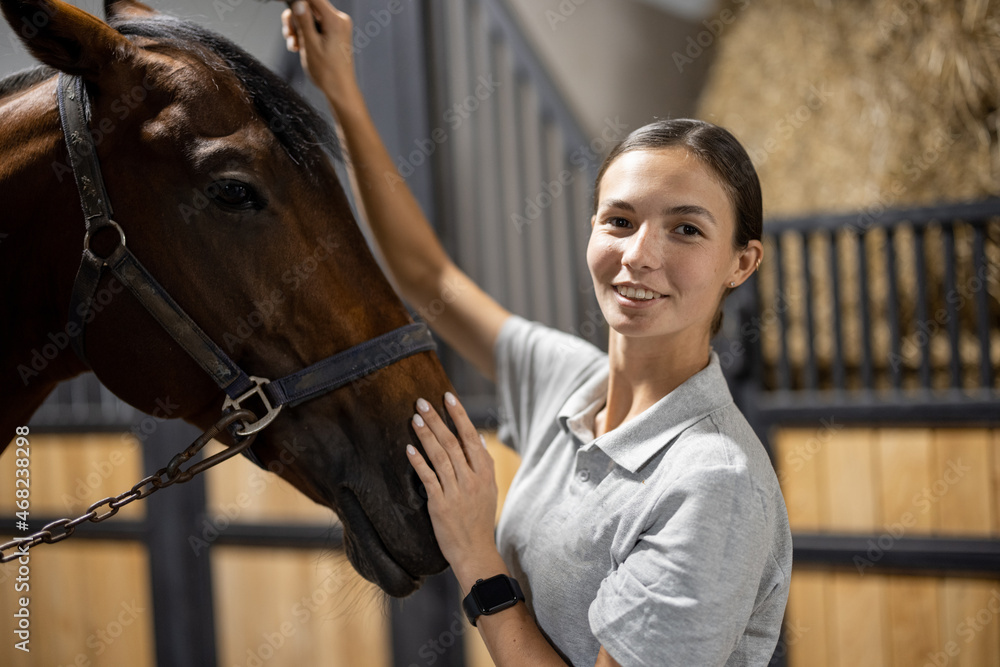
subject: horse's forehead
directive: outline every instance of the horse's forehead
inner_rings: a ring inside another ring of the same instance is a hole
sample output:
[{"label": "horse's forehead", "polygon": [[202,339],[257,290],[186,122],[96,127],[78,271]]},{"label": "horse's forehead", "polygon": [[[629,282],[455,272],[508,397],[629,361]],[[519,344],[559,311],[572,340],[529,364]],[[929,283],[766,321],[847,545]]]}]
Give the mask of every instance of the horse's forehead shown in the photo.
[{"label": "horse's forehead", "polygon": [[252,102],[233,73],[227,69],[195,61],[190,56],[157,61],[157,66],[149,71],[143,83],[166,91],[169,102],[144,129],[149,136],[176,139],[187,137],[233,137],[236,142],[250,137],[262,148],[269,145],[270,133],[256,112]]}]

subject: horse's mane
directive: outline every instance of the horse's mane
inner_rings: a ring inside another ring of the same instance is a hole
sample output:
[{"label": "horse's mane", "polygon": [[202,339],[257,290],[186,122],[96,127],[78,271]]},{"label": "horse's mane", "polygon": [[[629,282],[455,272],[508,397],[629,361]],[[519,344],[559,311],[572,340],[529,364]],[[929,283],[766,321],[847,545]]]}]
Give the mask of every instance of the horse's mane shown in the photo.
[{"label": "horse's mane", "polygon": [[55,75],[57,71],[45,65],[38,65],[31,68],[17,72],[0,79],[0,98],[26,89],[50,78]]},{"label": "horse's mane", "polygon": [[125,36],[155,39],[159,44],[193,54],[206,64],[219,60],[235,75],[257,111],[293,161],[299,164],[312,165],[323,158],[324,151],[337,159],[341,158],[340,146],[335,133],[327,121],[298,93],[285,81],[269,70],[253,56],[222,36],[188,21],[165,15],[157,15],[152,17],[110,19],[109,25]]}]

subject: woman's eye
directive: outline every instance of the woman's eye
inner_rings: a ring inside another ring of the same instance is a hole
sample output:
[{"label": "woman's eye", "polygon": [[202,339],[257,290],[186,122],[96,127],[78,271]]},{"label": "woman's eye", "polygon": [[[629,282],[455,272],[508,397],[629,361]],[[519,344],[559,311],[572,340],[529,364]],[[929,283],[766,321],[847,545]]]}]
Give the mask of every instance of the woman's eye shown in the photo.
[{"label": "woman's eye", "polygon": [[619,217],[612,217],[607,220],[607,223],[614,227],[620,228],[624,228],[629,227],[630,223],[627,219]]},{"label": "woman's eye", "polygon": [[700,235],[700,230],[696,227],[692,225],[688,224],[682,224],[679,228],[680,234],[687,236],[691,236]]},{"label": "woman's eye", "polygon": [[224,180],[213,183],[212,193],[213,199],[222,206],[234,209],[257,209],[262,207],[254,189],[249,184],[234,180]]}]

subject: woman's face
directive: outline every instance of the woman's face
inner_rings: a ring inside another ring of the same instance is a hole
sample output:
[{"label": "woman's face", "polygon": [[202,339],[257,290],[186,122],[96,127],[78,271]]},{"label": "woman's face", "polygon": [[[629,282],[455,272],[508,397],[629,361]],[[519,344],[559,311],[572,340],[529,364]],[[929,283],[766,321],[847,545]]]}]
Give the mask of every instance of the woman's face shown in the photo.
[{"label": "woman's face", "polygon": [[671,336],[679,334],[708,337],[710,326],[725,288],[733,281],[741,282],[745,277],[740,270],[740,252],[733,247],[735,219],[732,203],[710,168],[684,148],[630,151],[619,156],[608,168],[600,185],[597,213],[592,220],[592,233],[588,244],[587,257],[599,304],[611,328],[626,337]]}]

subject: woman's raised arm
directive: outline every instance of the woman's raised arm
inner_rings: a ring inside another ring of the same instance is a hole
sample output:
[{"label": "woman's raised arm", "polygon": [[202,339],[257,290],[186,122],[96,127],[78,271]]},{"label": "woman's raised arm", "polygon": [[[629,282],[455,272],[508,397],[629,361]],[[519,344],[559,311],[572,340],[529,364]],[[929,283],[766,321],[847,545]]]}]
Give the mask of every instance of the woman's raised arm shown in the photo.
[{"label": "woman's raised arm", "polygon": [[399,175],[371,119],[355,76],[351,36],[352,22],[348,15],[339,11],[325,0],[300,0],[282,15],[283,29],[290,50],[299,52],[303,67],[327,98],[342,129],[357,181],[356,189],[374,236],[404,299],[421,312],[435,314],[425,319],[440,337],[490,379],[495,377],[493,350],[499,330],[510,313],[477,285],[448,257],[405,182]]}]

